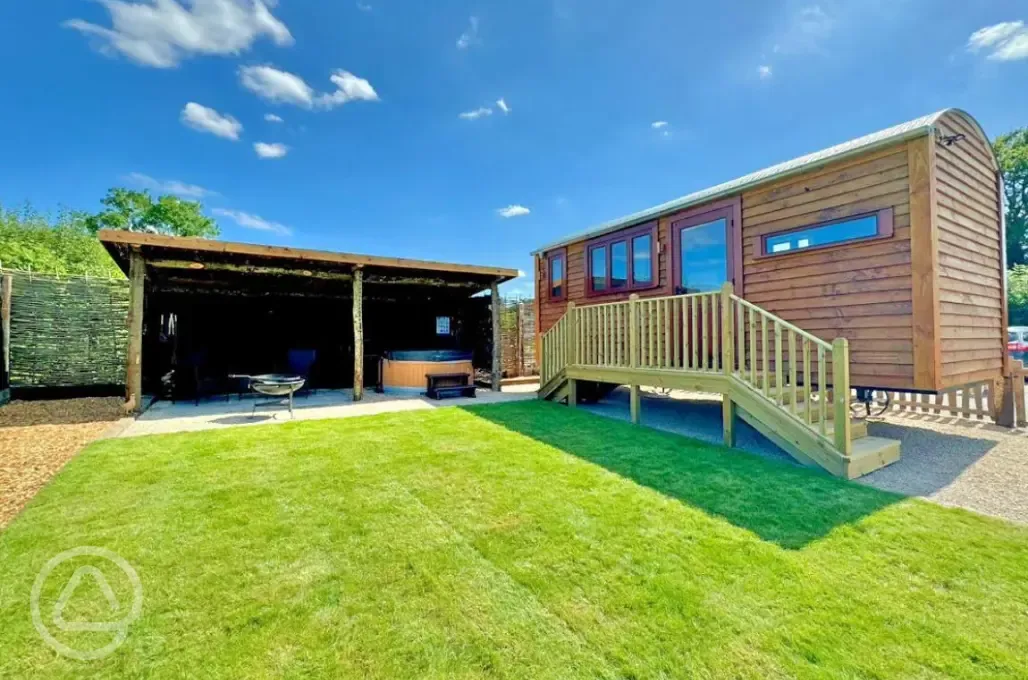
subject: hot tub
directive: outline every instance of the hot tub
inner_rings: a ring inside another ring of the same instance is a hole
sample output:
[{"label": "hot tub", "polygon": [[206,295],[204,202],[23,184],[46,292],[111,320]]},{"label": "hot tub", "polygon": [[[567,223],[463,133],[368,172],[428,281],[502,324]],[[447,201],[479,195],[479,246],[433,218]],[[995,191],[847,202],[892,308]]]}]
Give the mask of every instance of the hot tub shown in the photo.
[{"label": "hot tub", "polygon": [[469,375],[469,380],[473,379],[474,372],[472,360],[474,352],[458,350],[405,350],[387,352],[382,360],[381,371],[382,384],[386,391],[424,391],[426,387],[426,375],[455,373],[465,373]]}]

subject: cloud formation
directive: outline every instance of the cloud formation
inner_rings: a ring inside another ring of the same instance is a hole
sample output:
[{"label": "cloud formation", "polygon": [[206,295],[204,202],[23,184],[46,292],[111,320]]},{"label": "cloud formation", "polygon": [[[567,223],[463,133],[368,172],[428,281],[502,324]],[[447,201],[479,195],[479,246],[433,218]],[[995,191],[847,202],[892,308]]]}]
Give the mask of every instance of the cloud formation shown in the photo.
[{"label": "cloud formation", "polygon": [[377,93],[368,81],[342,69],[335,70],[329,80],[337,87],[334,92],[318,93],[299,76],[267,65],[240,67],[239,72],[240,83],[244,87],[269,102],[290,104],[308,109],[331,109],[352,101],[379,101]]},{"label": "cloud formation", "polygon": [[273,123],[283,123],[285,119],[275,114],[267,113],[269,114],[265,114],[264,119],[265,121]]},{"label": "cloud formation", "polygon": [[283,235],[291,235],[293,230],[289,227],[280,223],[266,220],[259,216],[240,211],[220,208],[216,208],[211,211],[214,215],[227,218],[232,220],[241,227]]},{"label": "cloud formation", "polygon": [[493,111],[490,107],[480,107],[480,108],[460,113],[459,118],[467,120],[475,120],[482,117],[492,115]]},{"label": "cloud formation", "polygon": [[972,52],[987,51],[987,59],[1001,61],[1012,61],[1022,59],[1028,59],[1028,30],[1023,21],[1012,21],[999,23],[979,29],[970,36],[967,47]]},{"label": "cloud formation", "polygon": [[97,0],[111,16],[111,28],[105,27],[76,18],[63,22],[62,26],[76,30],[90,37],[101,52],[108,55],[119,54],[142,66],[158,68],[173,68],[189,57],[205,55],[237,55],[249,49],[258,38],[267,37],[279,46],[293,45],[294,40],[288,28],[272,14],[269,8],[276,4],[271,0],[190,0],[183,5],[177,0],[143,0],[139,2],[120,0]]},{"label": "cloud formation", "polygon": [[183,124],[195,130],[212,134],[224,138],[237,141],[243,129],[242,123],[230,115],[224,115],[211,108],[203,106],[194,102],[189,102],[181,112],[180,119]]},{"label": "cloud formation", "polygon": [[481,44],[479,37],[479,19],[472,15],[469,19],[469,28],[461,34],[456,43],[456,47],[460,50],[465,50],[472,46]]},{"label": "cloud formation", "polygon": [[763,80],[771,78],[773,74],[772,66],[768,65],[760,65],[757,70],[759,78]]},{"label": "cloud formation", "polygon": [[504,208],[498,209],[497,212],[502,218],[511,218],[528,215],[531,211],[528,208],[518,204],[513,204]]},{"label": "cloud formation", "polygon": [[505,114],[509,114],[511,110],[509,106],[506,102],[504,98],[500,97],[496,102],[497,107]]},{"label": "cloud formation", "polygon": [[133,184],[160,194],[172,194],[183,198],[196,199],[218,195],[217,193],[200,186],[184,183],[177,180],[159,180],[142,173],[132,172],[125,176],[125,180]]},{"label": "cloud formation", "polygon": [[286,145],[279,143],[272,143],[256,142],[254,146],[255,151],[258,156],[263,159],[276,159],[281,158],[287,155],[289,149]]}]

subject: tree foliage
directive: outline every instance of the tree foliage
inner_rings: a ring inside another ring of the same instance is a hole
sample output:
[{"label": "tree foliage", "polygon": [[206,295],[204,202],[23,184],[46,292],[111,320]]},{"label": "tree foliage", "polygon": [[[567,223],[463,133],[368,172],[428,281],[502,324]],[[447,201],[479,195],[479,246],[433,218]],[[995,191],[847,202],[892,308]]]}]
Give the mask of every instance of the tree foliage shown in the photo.
[{"label": "tree foliage", "polygon": [[87,217],[84,213],[63,210],[55,216],[42,214],[27,206],[20,210],[7,210],[0,206],[0,263],[4,268],[73,275],[111,276],[122,277],[121,271],[98,240],[88,230],[85,225]]},{"label": "tree foliage", "polygon": [[1006,205],[1006,242],[1008,266],[1028,264],[1028,128],[1022,128],[996,138],[993,144],[1004,178]]},{"label": "tree foliage", "polygon": [[102,201],[105,210],[85,218],[85,226],[93,235],[102,229],[111,229],[162,234],[176,236],[212,238],[219,234],[219,228],[214,220],[202,214],[202,205],[198,202],[185,201],[175,196],[167,195],[161,196],[155,201],[148,192],[112,187]]}]

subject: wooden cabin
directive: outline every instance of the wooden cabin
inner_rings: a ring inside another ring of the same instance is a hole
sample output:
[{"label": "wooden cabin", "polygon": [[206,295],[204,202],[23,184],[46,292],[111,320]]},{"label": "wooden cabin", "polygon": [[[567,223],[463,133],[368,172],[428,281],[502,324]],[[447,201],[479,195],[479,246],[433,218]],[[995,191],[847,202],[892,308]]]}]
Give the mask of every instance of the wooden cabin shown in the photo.
[{"label": "wooden cabin", "polygon": [[[833,387],[834,363],[818,370],[818,355],[806,372],[800,355],[783,359],[763,323],[770,323],[772,333],[783,328],[827,342],[845,338],[848,351],[848,387],[934,393],[967,383],[999,383],[1007,372],[1004,238],[1001,173],[985,132],[968,112],[948,109],[699,191],[544,246],[534,253],[539,333],[548,333],[570,308],[600,307],[634,298],[644,301],[714,293],[728,285],[733,297],[720,312],[733,321],[735,353],[731,373],[749,372],[766,395],[789,384],[790,363],[800,367],[793,384]],[[691,300],[672,307],[662,322],[658,305],[656,324],[669,325],[665,352],[687,340]],[[746,327],[751,308],[767,315],[754,329]],[[570,363],[582,358],[581,337],[572,341]],[[658,360],[658,365],[685,370],[688,363]],[[785,375],[775,384],[776,363],[784,363]],[[725,357],[713,357],[713,365],[724,369]],[[715,318],[710,343],[721,334]],[[621,312],[613,308],[615,337]],[[639,363],[639,347],[628,353]],[[711,310],[721,304],[711,297]]]}]

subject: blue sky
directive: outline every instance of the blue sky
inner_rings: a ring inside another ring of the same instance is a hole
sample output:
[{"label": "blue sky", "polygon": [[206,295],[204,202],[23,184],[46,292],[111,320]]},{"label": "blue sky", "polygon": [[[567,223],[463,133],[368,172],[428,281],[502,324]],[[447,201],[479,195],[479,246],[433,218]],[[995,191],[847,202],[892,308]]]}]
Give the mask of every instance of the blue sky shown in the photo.
[{"label": "blue sky", "polygon": [[[994,135],[1028,124],[1028,5],[1020,1],[881,0],[707,3],[666,0],[527,0],[520,2],[357,0],[50,0],[0,3],[0,94],[0,203],[95,210],[108,187],[121,185],[198,194],[227,239],[532,269],[529,252],[547,240],[950,105],[966,108]],[[529,278],[511,284],[511,291],[530,292]]]}]

